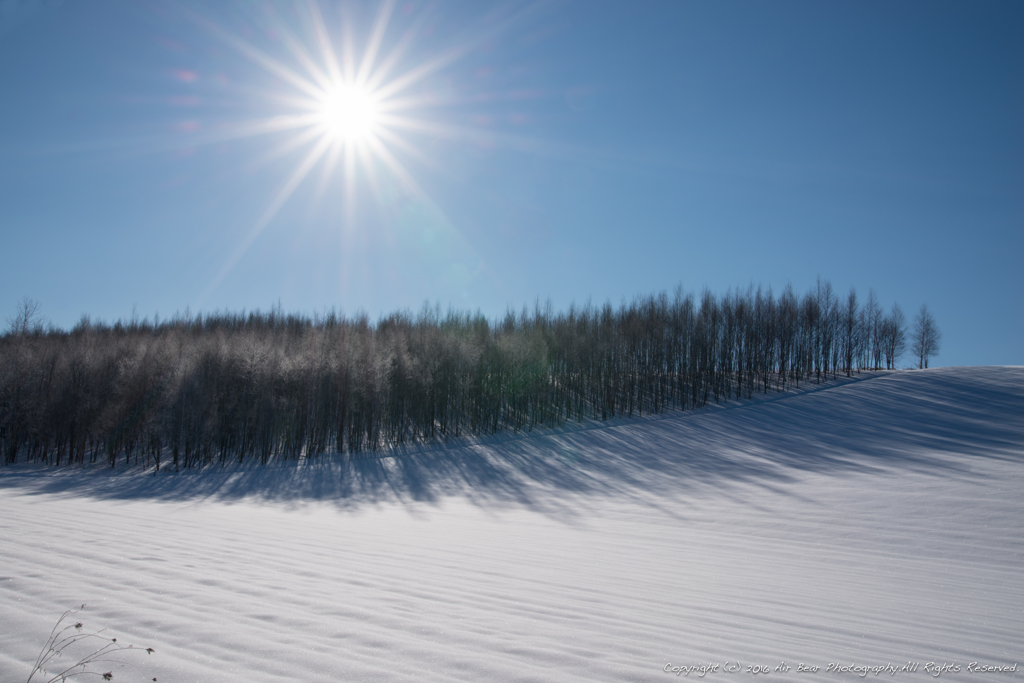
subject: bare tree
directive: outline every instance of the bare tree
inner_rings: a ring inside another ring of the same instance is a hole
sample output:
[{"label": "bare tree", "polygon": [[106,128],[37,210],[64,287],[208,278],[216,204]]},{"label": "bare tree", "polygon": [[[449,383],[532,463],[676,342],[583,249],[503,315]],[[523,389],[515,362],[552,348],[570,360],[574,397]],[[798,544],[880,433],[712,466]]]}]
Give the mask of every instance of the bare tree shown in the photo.
[{"label": "bare tree", "polygon": [[941,335],[933,317],[925,304],[923,304],[915,320],[915,327],[912,342],[912,352],[918,360],[918,368],[923,369],[928,367],[930,356],[938,355],[940,347]]},{"label": "bare tree", "polygon": [[[10,321],[11,333],[0,335],[0,458],[9,465],[24,459],[49,465],[117,463],[194,468],[216,463],[308,458],[332,451],[359,452],[403,444],[558,426],[568,420],[602,419],[699,406],[768,391],[869,366],[867,345],[880,345],[890,369],[906,348],[906,320],[897,305],[881,322],[876,343],[866,331],[880,314],[872,291],[866,306],[859,308],[854,290],[841,305],[829,282],[821,280],[800,300],[789,286],[777,299],[770,289],[734,290],[719,299],[706,289],[700,298],[682,291],[639,298],[616,309],[609,303],[556,312],[549,306],[508,312],[503,321],[427,306],[418,317],[402,311],[372,323],[364,313],[355,317],[286,315],[279,305],[265,313],[179,314],[159,322],[133,316],[110,325],[86,316],[69,332],[42,324],[36,303],[26,298]],[[929,354],[937,353],[937,328],[929,324]]]},{"label": "bare tree", "polygon": [[17,306],[15,314],[7,318],[10,334],[18,336],[25,336],[34,332],[41,332],[44,326],[43,317],[39,312],[40,308],[40,304],[26,295]]},{"label": "bare tree", "polygon": [[859,309],[857,297],[855,289],[851,287],[847,300],[847,305],[841,313],[842,335],[841,339],[843,363],[847,378],[851,375],[855,359],[858,355],[859,335],[858,321]]},{"label": "bare tree", "polygon": [[898,360],[906,350],[906,320],[901,308],[898,303],[894,303],[889,316],[886,317],[882,324],[882,335],[884,352],[886,359],[887,369],[894,369]]},{"label": "bare tree", "polygon": [[872,369],[880,369],[883,355],[883,350],[881,341],[883,318],[883,313],[874,290],[870,289],[868,301],[864,308],[864,316],[867,354],[868,362]]}]

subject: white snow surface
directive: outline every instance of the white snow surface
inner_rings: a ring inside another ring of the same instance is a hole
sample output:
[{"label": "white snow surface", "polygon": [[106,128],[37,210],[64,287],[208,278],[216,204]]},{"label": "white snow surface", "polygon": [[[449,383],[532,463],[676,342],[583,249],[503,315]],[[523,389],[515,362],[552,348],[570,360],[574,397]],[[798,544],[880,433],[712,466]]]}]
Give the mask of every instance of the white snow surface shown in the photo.
[{"label": "white snow surface", "polygon": [[[181,472],[48,468],[25,465],[0,467],[0,682],[23,682],[58,615],[85,602],[78,620],[123,642],[155,648],[155,655],[127,651],[109,669],[121,681],[277,683],[287,681],[662,681],[700,676],[666,671],[672,667],[719,664],[704,680],[1018,680],[1024,673],[968,671],[969,665],[1024,665],[1024,367],[979,367],[868,374],[718,407],[561,432],[407,451],[394,456]],[[900,668],[916,661],[917,672],[826,671],[829,665]]]}]

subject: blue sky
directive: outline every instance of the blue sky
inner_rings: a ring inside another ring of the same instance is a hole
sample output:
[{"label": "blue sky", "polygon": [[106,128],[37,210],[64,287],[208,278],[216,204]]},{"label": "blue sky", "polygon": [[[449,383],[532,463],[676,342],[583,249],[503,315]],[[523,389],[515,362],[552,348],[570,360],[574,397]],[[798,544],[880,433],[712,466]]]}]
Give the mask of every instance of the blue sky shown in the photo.
[{"label": "blue sky", "polygon": [[[0,312],[7,316],[27,294],[57,326],[71,327],[84,312],[100,319],[215,310],[265,309],[279,301],[286,310],[384,313],[433,303],[500,316],[509,305],[619,302],[680,285],[695,292],[758,285],[806,291],[820,275],[844,295],[853,285],[863,301],[873,287],[886,308],[897,300],[910,318],[926,302],[945,336],[936,365],[1024,364],[1024,56],[1024,5],[1019,3],[865,2],[415,2],[62,2],[2,0],[0,15]],[[326,46],[357,75],[376,28],[380,43],[368,74],[380,94],[370,133],[340,133],[325,121],[316,73],[329,74]]]}]

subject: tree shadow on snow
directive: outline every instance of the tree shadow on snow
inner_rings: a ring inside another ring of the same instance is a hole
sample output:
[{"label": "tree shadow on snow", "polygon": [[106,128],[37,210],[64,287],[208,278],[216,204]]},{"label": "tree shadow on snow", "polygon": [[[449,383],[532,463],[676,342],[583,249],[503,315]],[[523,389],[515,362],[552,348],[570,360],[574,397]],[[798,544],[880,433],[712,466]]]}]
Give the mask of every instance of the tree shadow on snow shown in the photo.
[{"label": "tree shadow on snow", "polygon": [[454,495],[483,506],[512,505],[568,514],[582,497],[595,501],[607,496],[650,502],[708,493],[734,495],[739,484],[778,488],[810,472],[846,476],[857,473],[917,471],[943,476],[973,477],[972,464],[979,458],[1021,459],[1024,440],[1024,368],[950,368],[872,375],[859,381],[844,380],[800,393],[770,395],[760,400],[542,435],[496,437],[473,445],[428,446],[360,457],[332,456],[296,462],[206,468],[181,472],[52,468],[24,465],[0,468],[0,489],[112,499],[148,499],[169,501],[254,499],[293,504],[325,500],[345,509],[396,501],[435,503]]}]

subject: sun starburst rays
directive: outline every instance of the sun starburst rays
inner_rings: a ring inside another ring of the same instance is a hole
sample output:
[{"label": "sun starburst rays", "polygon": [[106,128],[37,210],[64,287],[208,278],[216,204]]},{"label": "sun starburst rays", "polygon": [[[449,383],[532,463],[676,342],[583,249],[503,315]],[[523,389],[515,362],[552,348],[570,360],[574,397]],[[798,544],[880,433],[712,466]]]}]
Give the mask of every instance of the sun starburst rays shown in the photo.
[{"label": "sun starburst rays", "polygon": [[[278,185],[258,219],[239,242],[203,295],[204,299],[220,285],[313,170],[320,164],[322,168],[314,195],[316,201],[329,197],[341,199],[345,225],[354,222],[358,176],[363,176],[378,194],[378,177],[375,166],[380,165],[409,195],[421,198],[426,195],[394,151],[423,160],[416,147],[400,136],[400,129],[416,130],[403,119],[417,120],[416,111],[439,105],[438,99],[407,95],[411,88],[456,59],[464,50],[448,51],[405,72],[394,73],[415,38],[416,25],[404,33],[390,51],[384,51],[384,42],[396,2],[387,0],[380,5],[360,57],[357,53],[352,21],[344,20],[336,43],[317,2],[310,0],[304,4],[303,20],[312,38],[305,42],[285,26],[275,26],[275,32],[291,59],[290,65],[200,16],[192,18],[249,61],[277,80],[284,89],[265,93],[263,98],[286,111],[265,118],[235,123],[219,140],[269,135],[286,136],[261,163],[309,147]],[[340,173],[340,192],[330,192]],[[402,113],[402,121],[395,119],[396,113]]]},{"label": "sun starburst rays", "polygon": [[[482,259],[406,166],[407,162],[438,170],[437,158],[425,155],[417,142],[424,137],[490,147],[497,131],[447,122],[437,112],[464,100],[422,86],[514,24],[531,15],[548,0],[538,0],[516,10],[486,17],[482,23],[440,52],[413,57],[417,38],[427,33],[427,10],[411,16],[396,11],[396,0],[381,0],[368,33],[355,36],[352,5],[342,4],[329,24],[316,0],[297,0],[286,18],[268,4],[258,32],[246,27],[248,39],[186,9],[185,14],[274,80],[277,87],[243,91],[269,105],[274,115],[229,124],[204,136],[204,142],[216,144],[235,139],[263,136],[278,137],[277,144],[254,168],[288,155],[296,157],[295,166],[282,176],[250,230],[233,245],[232,252],[200,298],[203,302],[218,288],[304,182],[319,165],[311,209],[330,201],[338,212],[343,262],[352,259],[351,240],[358,238],[356,205],[363,189],[380,202],[391,202],[395,189],[445,226],[452,244],[482,264]],[[284,52],[279,55],[253,42],[252,35],[265,35]],[[407,24],[395,40],[387,40],[392,20],[399,15]]]}]

